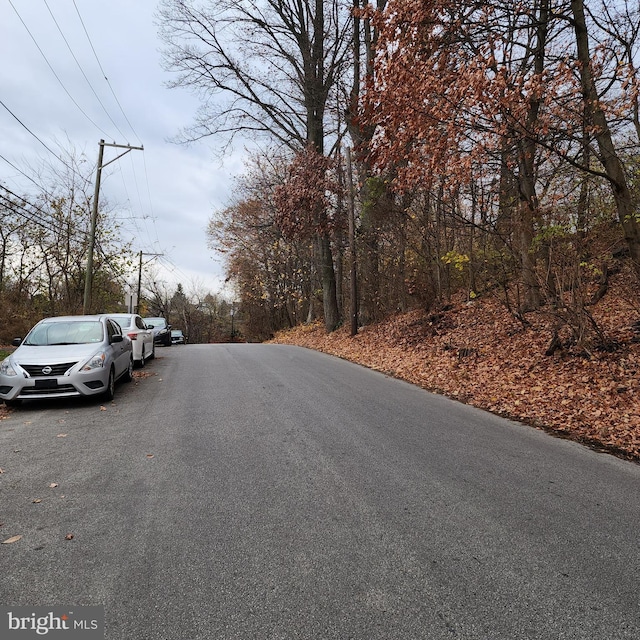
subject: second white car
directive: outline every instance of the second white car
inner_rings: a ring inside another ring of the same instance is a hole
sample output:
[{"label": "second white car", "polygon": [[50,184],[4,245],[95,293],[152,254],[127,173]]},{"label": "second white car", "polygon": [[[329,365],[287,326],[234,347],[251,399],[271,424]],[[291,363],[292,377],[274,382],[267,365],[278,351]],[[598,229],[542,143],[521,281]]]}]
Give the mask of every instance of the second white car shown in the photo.
[{"label": "second white car", "polygon": [[118,323],[122,330],[123,334],[129,338],[132,343],[134,363],[139,367],[144,367],[147,360],[154,358],[155,352],[153,333],[152,329],[147,327],[141,316],[134,314],[118,313],[116,314],[108,314],[108,317]]}]

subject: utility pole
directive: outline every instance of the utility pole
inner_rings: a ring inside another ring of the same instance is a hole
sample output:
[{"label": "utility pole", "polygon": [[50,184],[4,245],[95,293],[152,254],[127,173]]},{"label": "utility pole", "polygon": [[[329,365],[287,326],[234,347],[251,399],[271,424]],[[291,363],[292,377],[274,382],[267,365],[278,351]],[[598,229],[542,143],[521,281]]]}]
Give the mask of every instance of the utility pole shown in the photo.
[{"label": "utility pole", "polygon": [[140,313],[140,304],[141,290],[142,272],[142,268],[143,264],[142,261],[143,255],[146,255],[156,257],[162,256],[164,254],[149,253],[145,253],[141,250],[139,253],[139,269],[137,291],[137,297],[136,302],[135,313]]},{"label": "utility pole", "polygon": [[[92,209],[90,233],[87,260],[83,306],[83,314],[86,315],[89,311],[91,299],[91,294],[93,271],[93,260],[97,222],[100,185],[102,169],[127,154],[132,150],[144,150],[144,147],[136,147],[129,145],[122,145],[114,143],[106,143],[102,138],[99,142],[99,152],[93,203]],[[105,146],[127,149],[115,158],[103,165],[104,149]]]}]

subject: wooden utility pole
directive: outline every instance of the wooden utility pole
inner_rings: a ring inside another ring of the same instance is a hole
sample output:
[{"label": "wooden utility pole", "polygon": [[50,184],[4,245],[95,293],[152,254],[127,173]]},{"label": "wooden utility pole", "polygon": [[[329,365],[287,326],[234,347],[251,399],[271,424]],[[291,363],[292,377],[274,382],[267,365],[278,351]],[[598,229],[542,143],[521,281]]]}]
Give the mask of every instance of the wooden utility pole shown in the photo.
[{"label": "wooden utility pole", "polygon": [[[102,169],[125,155],[132,150],[144,150],[144,147],[136,147],[129,145],[122,145],[114,143],[107,143],[103,140],[99,140],[99,152],[92,210],[86,273],[83,306],[83,315],[88,314],[90,309],[93,272],[93,260],[97,221],[100,185]],[[105,164],[103,164],[104,150],[105,146],[127,149],[118,156]]]},{"label": "wooden utility pole", "polygon": [[137,297],[136,302],[135,313],[140,314],[141,281],[142,283],[142,270],[143,262],[142,264],[143,255],[146,255],[156,257],[162,256],[164,254],[148,253],[141,251],[139,253],[139,269],[137,289]]}]

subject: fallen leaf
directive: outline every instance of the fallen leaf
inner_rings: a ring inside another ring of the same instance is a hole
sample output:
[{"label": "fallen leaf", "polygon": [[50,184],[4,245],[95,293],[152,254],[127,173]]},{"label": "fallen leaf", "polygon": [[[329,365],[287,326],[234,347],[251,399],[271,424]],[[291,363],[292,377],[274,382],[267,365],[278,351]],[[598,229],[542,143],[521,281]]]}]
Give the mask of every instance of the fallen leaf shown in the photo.
[{"label": "fallen leaf", "polygon": [[55,488],[59,486],[58,483],[50,483],[49,488]]},{"label": "fallen leaf", "polygon": [[40,499],[35,499],[31,501],[33,502],[31,503],[38,504],[42,502],[42,500]]},{"label": "fallen leaf", "polygon": [[5,472],[1,467],[0,469],[0,474],[6,473]]},{"label": "fallen leaf", "polygon": [[147,454],[146,457],[150,459],[153,458],[154,458],[154,454]]},{"label": "fallen leaf", "polygon": [[70,533],[69,533],[65,535],[65,540],[72,540],[74,537],[74,535]]},{"label": "fallen leaf", "polygon": [[12,544],[20,540],[22,537],[21,535],[17,535],[12,537],[11,537],[6,540],[3,541],[2,544]]},{"label": "fallen leaf", "polygon": [[67,437],[68,434],[64,433],[61,433],[56,436],[59,438],[63,438]]},{"label": "fallen leaf", "polygon": [[105,411],[107,410],[106,407],[101,405],[100,407],[100,411]]}]

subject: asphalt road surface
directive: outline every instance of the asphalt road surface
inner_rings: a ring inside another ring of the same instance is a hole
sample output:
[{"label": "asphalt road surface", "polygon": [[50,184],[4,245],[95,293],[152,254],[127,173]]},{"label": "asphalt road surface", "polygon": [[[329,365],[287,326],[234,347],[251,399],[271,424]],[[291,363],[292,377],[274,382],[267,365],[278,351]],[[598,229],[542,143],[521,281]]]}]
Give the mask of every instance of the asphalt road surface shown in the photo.
[{"label": "asphalt road surface", "polygon": [[109,640],[327,639],[384,640],[439,639],[640,639],[640,467],[428,393],[410,385],[335,358],[294,347],[271,345],[186,345],[161,349],[143,371],[150,377],[117,386],[115,402],[27,402],[0,425],[0,541],[21,535],[17,543],[0,545],[0,606],[104,605]]}]

